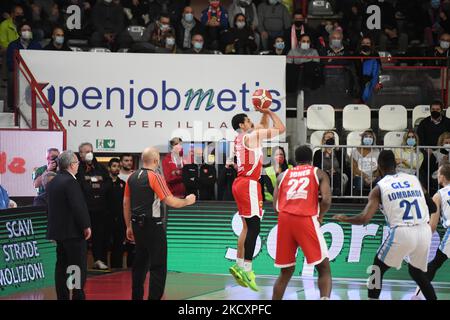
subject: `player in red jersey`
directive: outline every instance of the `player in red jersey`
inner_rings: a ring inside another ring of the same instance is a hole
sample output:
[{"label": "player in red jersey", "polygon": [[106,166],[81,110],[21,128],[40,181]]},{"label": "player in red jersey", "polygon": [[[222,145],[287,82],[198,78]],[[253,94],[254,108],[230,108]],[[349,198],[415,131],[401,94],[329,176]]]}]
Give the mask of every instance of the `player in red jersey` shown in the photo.
[{"label": "player in red jersey", "polygon": [[[258,291],[258,287],[255,280],[255,275],[252,269],[252,263],[255,246],[260,229],[260,222],[262,218],[262,193],[259,181],[261,175],[263,154],[262,149],[262,140],[271,139],[285,132],[285,126],[277,115],[272,111],[268,109],[255,109],[263,114],[259,125],[255,126],[246,114],[238,114],[233,117],[232,122],[233,129],[237,131],[238,135],[235,140],[235,155],[237,159],[238,171],[237,177],[233,183],[232,190],[243,224],[243,229],[239,237],[236,264],[229,268],[230,272],[241,286],[248,287],[254,291]],[[273,123],[273,127],[269,128],[269,117]]]},{"label": "player in red jersey", "polygon": [[[321,299],[329,299],[332,285],[327,245],[320,228],[324,215],[331,206],[331,194],[329,178],[325,172],[311,165],[312,159],[312,151],[307,145],[298,147],[295,151],[297,166],[286,171],[278,177],[278,186],[274,192],[274,206],[278,214],[278,228],[275,266],[282,269],[273,289],[273,300],[282,300],[287,285],[295,270],[297,247],[301,248],[308,264],[314,265],[319,274],[318,283]],[[319,190],[322,198],[319,204]]]}]

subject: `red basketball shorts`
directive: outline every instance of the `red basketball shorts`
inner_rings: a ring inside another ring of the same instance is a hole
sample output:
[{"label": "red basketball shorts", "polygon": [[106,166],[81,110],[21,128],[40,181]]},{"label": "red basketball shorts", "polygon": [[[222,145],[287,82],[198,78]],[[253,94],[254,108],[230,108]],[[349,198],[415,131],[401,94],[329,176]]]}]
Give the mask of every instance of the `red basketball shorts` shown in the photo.
[{"label": "red basketball shorts", "polygon": [[301,248],[308,264],[314,265],[318,264],[328,257],[328,251],[326,242],[320,229],[320,225],[317,219],[317,216],[298,216],[280,212],[278,219],[278,227],[276,253],[275,266],[281,268],[285,268],[293,266],[296,264],[296,253],[299,246]]},{"label": "red basketball shorts", "polygon": [[239,215],[243,217],[248,218],[255,216],[262,218],[263,213],[262,208],[263,203],[262,198],[261,186],[259,182],[251,179],[239,177],[233,182],[232,188],[232,192],[238,208]]}]

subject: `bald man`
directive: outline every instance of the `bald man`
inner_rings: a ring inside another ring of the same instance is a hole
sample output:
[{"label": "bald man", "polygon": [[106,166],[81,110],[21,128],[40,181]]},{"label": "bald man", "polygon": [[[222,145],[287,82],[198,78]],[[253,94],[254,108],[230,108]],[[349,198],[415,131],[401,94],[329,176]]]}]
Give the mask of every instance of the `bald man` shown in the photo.
[{"label": "bald man", "polygon": [[126,233],[127,239],[136,243],[136,252],[132,269],[132,300],[143,300],[144,290],[144,282],[148,271],[150,271],[149,300],[160,300],[164,293],[167,271],[167,242],[160,205],[161,201],[167,205],[176,208],[181,208],[185,206],[194,204],[196,199],[195,195],[189,195],[183,200],[172,195],[163,177],[156,171],[160,163],[160,156],[157,149],[151,147],[145,149],[142,154],[143,167],[131,174],[126,184],[124,196],[124,217],[127,229]]}]

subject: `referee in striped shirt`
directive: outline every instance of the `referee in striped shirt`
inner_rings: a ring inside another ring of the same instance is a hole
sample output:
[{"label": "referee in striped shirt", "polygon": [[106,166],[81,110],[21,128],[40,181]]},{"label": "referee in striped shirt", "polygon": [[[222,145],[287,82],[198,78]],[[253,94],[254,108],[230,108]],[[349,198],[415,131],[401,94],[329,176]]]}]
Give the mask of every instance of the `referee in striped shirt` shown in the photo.
[{"label": "referee in striped shirt", "polygon": [[160,201],[171,207],[178,208],[194,204],[196,199],[195,195],[190,194],[184,199],[174,197],[169,190],[163,177],[156,171],[160,164],[160,156],[157,149],[151,147],[145,149],[142,154],[143,167],[132,174],[126,184],[124,196],[124,217],[127,229],[126,233],[127,239],[136,243],[136,252],[132,269],[132,300],[143,300],[144,292],[144,282],[148,271],[150,271],[149,300],[160,300],[164,293],[167,271],[167,242]]}]

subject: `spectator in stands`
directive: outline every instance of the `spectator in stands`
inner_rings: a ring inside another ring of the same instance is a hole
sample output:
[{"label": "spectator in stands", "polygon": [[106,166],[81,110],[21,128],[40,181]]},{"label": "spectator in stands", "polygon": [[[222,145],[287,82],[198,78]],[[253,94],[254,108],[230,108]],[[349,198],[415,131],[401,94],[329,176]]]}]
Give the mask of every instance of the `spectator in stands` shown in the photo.
[{"label": "spectator in stands", "polygon": [[124,19],[124,14],[122,6],[118,3],[114,2],[111,0],[98,0],[92,10],[92,23],[94,30],[90,40],[93,47],[107,47],[112,51],[116,51],[121,48],[129,48],[132,41],[131,37],[125,28]]},{"label": "spectator in stands", "polygon": [[225,54],[252,54],[256,51],[257,47],[255,40],[255,35],[253,31],[250,27],[246,25],[246,19],[245,15],[241,14],[236,14],[234,23],[232,28],[225,30],[222,37],[222,41],[224,42],[223,47],[225,47]]},{"label": "spectator in stands", "polygon": [[258,8],[259,31],[260,31],[263,50],[268,50],[274,42],[275,37],[283,36],[286,30],[291,27],[291,18],[288,9],[278,0],[266,0],[268,1],[261,2]]},{"label": "spectator in stands", "polygon": [[[309,34],[303,34],[299,39],[299,45],[292,49],[288,52],[288,56],[286,61],[287,63],[302,64],[311,62],[320,63],[320,59],[318,58],[319,54],[316,49],[311,47],[311,40]],[[306,58],[309,56],[314,58]]]},{"label": "spectator in stands", "polygon": [[183,165],[184,165],[182,156],[183,152],[182,142],[181,138],[176,137],[170,140],[170,146],[171,152],[164,157],[162,161],[162,167],[164,176],[170,191],[174,196],[179,197],[185,197],[185,187],[183,183],[182,172]]},{"label": "spectator in stands", "polygon": [[57,173],[52,171],[51,171],[44,173],[42,176],[42,188],[44,192],[35,197],[33,201],[33,206],[40,206],[47,207],[48,203],[47,202],[47,195],[45,191],[46,189],[47,184],[57,175]]},{"label": "spectator in stands", "polygon": [[[417,129],[417,135],[422,146],[437,146],[439,138],[444,132],[450,132],[450,119],[447,118],[442,114],[443,110],[443,105],[442,101],[436,100],[431,103],[430,108],[431,115],[421,121]],[[435,157],[433,154],[433,149],[429,148],[430,149],[420,149],[424,154],[424,161],[422,166],[420,169],[420,178],[423,185],[428,185],[430,175],[438,169]],[[430,190],[428,190],[431,194]]]},{"label": "spectator in stands", "polygon": [[433,158],[434,162],[432,167],[429,172],[430,177],[425,185],[430,194],[436,193],[439,187],[437,179],[438,173],[438,168],[443,165],[449,163],[450,141],[450,132],[443,132],[439,137],[437,145],[438,146],[443,148],[433,150]]},{"label": "spectator in stands", "polygon": [[417,134],[410,128],[404,135],[402,145],[405,147],[401,148],[395,148],[394,152],[396,159],[398,172],[403,172],[408,174],[417,175],[417,170],[421,167],[424,157],[424,156],[421,152],[417,152],[416,148],[419,144],[419,139]]},{"label": "spectator in stands", "polygon": [[89,212],[92,225],[92,252],[94,260],[94,269],[108,270],[107,261],[107,232],[108,212],[106,192],[107,190],[107,182],[110,178],[107,170],[102,164],[98,162],[93,153],[93,147],[91,143],[86,142],[79,145],[79,153],[80,161],[76,178],[84,194]]},{"label": "spectator in stands", "polygon": [[55,27],[53,30],[52,36],[52,40],[45,48],[44,46],[44,50],[61,51],[71,51],[71,50],[67,44],[67,42],[65,38],[64,30],[60,27]]},{"label": "spectator in stands", "polygon": [[190,5],[190,0],[153,0],[155,1],[150,1],[149,6],[149,10],[150,22],[154,22],[162,15],[168,15],[173,25],[176,25],[180,21],[182,16],[183,10],[186,6]]},{"label": "spectator in stands", "polygon": [[18,26],[24,22],[24,15],[23,8],[17,5],[12,8],[9,17],[0,24],[0,46],[2,51],[7,49],[10,43],[18,39],[19,35],[17,30],[17,26]]},{"label": "spectator in stands", "polygon": [[295,49],[299,47],[300,40],[301,36],[305,34],[309,35],[311,42],[313,47],[317,48],[319,45],[319,41],[317,32],[312,28],[308,26],[307,18],[304,17],[301,10],[296,10],[293,15],[293,22],[290,28],[287,29],[285,33],[285,38],[287,41],[289,50]]},{"label": "spectator in stands", "polygon": [[367,194],[368,189],[371,189],[379,176],[377,161],[379,153],[379,149],[370,147],[376,145],[376,140],[374,132],[370,129],[363,132],[361,136],[361,145],[363,146],[353,149],[351,156],[353,179],[353,190],[352,195],[359,195],[361,196]]},{"label": "spectator in stands", "polygon": [[133,167],[133,157],[131,154],[125,153],[120,156],[120,167],[119,178],[124,181],[127,182],[128,179],[130,175],[134,172]]},{"label": "spectator in stands", "polygon": [[446,60],[429,60],[428,59],[427,64],[431,66],[449,66],[449,62],[450,34],[448,33],[443,33],[440,37],[439,45],[431,47],[428,51],[427,54],[428,57],[438,57],[440,58],[445,56]]},{"label": "spectator in stands", "polygon": [[[367,57],[366,59],[355,60],[355,67],[357,74],[359,86],[360,99],[363,103],[367,104],[372,97],[374,91],[380,89],[379,82],[379,76],[381,67],[381,63],[379,59],[379,54],[375,49],[373,44],[371,38],[366,36],[362,38],[359,45],[356,53],[358,56]],[[369,59],[369,57],[373,57],[373,59]]]},{"label": "spectator in stands", "polygon": [[232,185],[234,181],[237,176],[237,166],[233,160],[234,159],[227,159],[224,168],[219,172],[218,181],[218,193],[219,195],[218,200],[229,201],[235,201],[232,193]]},{"label": "spectator in stands", "polygon": [[149,9],[149,3],[145,0],[122,0],[122,6],[123,4],[125,14],[130,25],[135,25],[144,26],[150,22]]},{"label": "spectator in stands", "polygon": [[209,7],[203,10],[201,17],[201,22],[205,27],[206,42],[208,49],[215,50],[219,50],[220,46],[222,33],[229,27],[228,18],[228,13],[224,7],[220,5],[220,0],[209,0]]},{"label": "spectator in stands", "polygon": [[432,0],[429,2],[424,4],[424,11],[425,15],[421,18],[425,20],[425,43],[430,47],[435,45],[441,34],[445,32],[450,33],[450,30],[448,30],[449,24],[448,16],[441,8],[441,0]]},{"label": "spectator in stands", "polygon": [[[327,47],[323,49],[322,56],[333,57],[346,57],[350,56],[350,52],[345,48],[343,40],[343,33],[340,31],[333,31],[329,37],[329,42]],[[347,66],[351,64],[351,61],[344,59],[327,59],[329,60],[324,60],[326,64],[335,65],[342,65]]]},{"label": "spectator in stands", "polygon": [[284,38],[280,36],[281,37],[276,37],[274,42],[273,47],[269,52],[270,55],[287,55],[287,47],[285,43]]},{"label": "spectator in stands", "polygon": [[[344,195],[348,181],[348,171],[343,153],[340,148],[331,147],[329,148],[324,148],[315,151],[313,159],[313,166],[320,168],[327,173],[330,178],[330,183],[332,187],[332,191],[334,196]],[[335,146],[336,144],[335,135],[333,131],[324,131],[321,143],[323,145]]]},{"label": "spectator in stands", "polygon": [[120,160],[117,158],[112,158],[108,163],[109,178],[106,183],[106,193],[108,216],[107,228],[105,239],[108,239],[108,245],[111,244],[111,251],[110,262],[111,268],[122,268],[123,266],[124,243],[126,236],[126,229],[123,216],[123,201],[125,186],[126,182],[119,178],[120,168]]},{"label": "spectator in stands", "polygon": [[206,50],[204,43],[204,38],[202,34],[195,34],[192,36],[191,45],[192,43],[192,48],[185,51],[185,53],[190,54],[212,54],[214,53],[207,49]]},{"label": "spectator in stands", "polygon": [[272,150],[272,162],[271,160],[272,165],[268,167],[264,168],[264,171],[261,177],[262,179],[262,183],[264,195],[264,201],[273,201],[273,194],[274,190],[277,185],[277,178],[280,174],[288,169],[294,167],[288,163],[284,148],[280,147],[274,147]]},{"label": "spectator in stands", "polygon": [[229,19],[229,25],[234,25],[235,17],[238,14],[243,14],[246,19],[246,25],[250,27],[255,34],[255,40],[258,46],[260,40],[259,36],[256,32],[259,26],[258,15],[256,7],[252,0],[234,0],[228,9]]},{"label": "spectator in stands", "polygon": [[152,46],[153,44],[152,48],[155,46],[161,47],[165,47],[165,40],[166,34],[170,33],[171,34],[175,34],[175,30],[173,29],[169,15],[165,14],[162,14],[157,21],[154,22],[149,25],[144,32],[143,37],[143,42],[142,44],[144,48],[149,42]]},{"label": "spectator in stands", "polygon": [[342,25],[344,32],[345,38],[349,39],[349,47],[351,51],[355,50],[357,49],[362,32],[362,28],[363,22],[363,16],[360,11],[362,10],[361,6],[358,2],[354,1],[352,4],[347,7],[344,7],[343,14]]},{"label": "spectator in stands", "polygon": [[199,165],[196,163],[193,149],[192,147],[187,156],[188,157],[184,157],[184,163],[182,171],[182,176],[184,185],[186,190],[186,194],[193,194],[198,198],[199,180]]},{"label": "spectator in stands", "polygon": [[215,165],[215,160],[214,155],[212,152],[204,162],[199,168],[199,200],[215,200],[215,186],[217,179],[217,175]]},{"label": "spectator in stands", "polygon": [[176,33],[177,45],[179,49],[183,50],[187,50],[192,48],[192,42],[191,40],[193,35],[198,33],[203,34],[205,29],[198,19],[195,18],[193,10],[191,6],[186,6],[183,11],[182,19],[180,21],[176,26]]},{"label": "spectator in stands", "polygon": [[14,69],[14,56],[17,51],[22,50],[40,50],[41,46],[39,42],[32,40],[33,35],[30,23],[24,22],[18,26],[19,38],[9,44],[6,54],[7,61],[8,77],[8,92],[7,96],[8,100],[8,103],[6,111],[12,112],[15,108],[14,85],[14,77],[13,73]]},{"label": "spectator in stands", "polygon": [[58,168],[57,159],[60,153],[58,149],[56,148],[49,148],[47,151],[47,165],[45,165],[35,169],[32,174],[32,177],[34,186],[37,190],[37,195],[44,193],[44,188],[42,184],[43,173],[44,174],[50,172],[56,172]]}]

